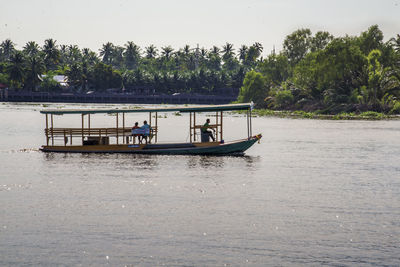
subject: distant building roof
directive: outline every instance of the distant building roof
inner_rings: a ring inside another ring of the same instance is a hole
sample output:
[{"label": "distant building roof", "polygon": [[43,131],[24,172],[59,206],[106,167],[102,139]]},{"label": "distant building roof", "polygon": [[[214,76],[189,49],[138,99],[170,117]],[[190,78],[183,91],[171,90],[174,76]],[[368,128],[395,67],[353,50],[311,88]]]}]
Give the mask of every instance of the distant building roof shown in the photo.
[{"label": "distant building roof", "polygon": [[[53,75],[53,80],[54,80],[60,84],[62,86],[68,86],[68,80],[67,76],[63,75],[55,75],[54,77]],[[42,78],[46,77],[46,75],[41,75]]]},{"label": "distant building roof", "polygon": [[60,83],[67,83],[67,76],[61,75],[56,75],[52,78],[55,80]]},{"label": "distant building roof", "polygon": [[0,88],[7,88],[8,86],[4,84],[0,83]]}]

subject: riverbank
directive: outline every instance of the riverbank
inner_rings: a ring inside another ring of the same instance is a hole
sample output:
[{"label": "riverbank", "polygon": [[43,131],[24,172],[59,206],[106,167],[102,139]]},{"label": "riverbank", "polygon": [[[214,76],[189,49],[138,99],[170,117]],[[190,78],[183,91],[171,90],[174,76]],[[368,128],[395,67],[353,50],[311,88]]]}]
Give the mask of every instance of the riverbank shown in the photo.
[{"label": "riverbank", "polygon": [[316,112],[307,112],[299,110],[297,111],[278,111],[266,109],[253,109],[253,115],[261,117],[262,116],[278,117],[287,118],[315,119],[328,120],[400,120],[400,115],[391,115],[378,112],[370,111],[359,113],[347,113],[343,112],[335,115],[331,114],[320,114]]}]

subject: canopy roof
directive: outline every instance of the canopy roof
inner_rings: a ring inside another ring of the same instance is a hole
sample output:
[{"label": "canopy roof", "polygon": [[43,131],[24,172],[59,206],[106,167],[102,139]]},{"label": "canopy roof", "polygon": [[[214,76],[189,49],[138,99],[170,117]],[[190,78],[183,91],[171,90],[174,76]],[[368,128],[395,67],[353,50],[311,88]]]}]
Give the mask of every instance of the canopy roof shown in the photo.
[{"label": "canopy roof", "polygon": [[179,112],[183,113],[192,112],[201,112],[222,111],[245,110],[250,109],[253,105],[250,103],[243,103],[239,104],[216,105],[192,106],[178,106],[174,107],[152,108],[148,108],[126,109],[53,109],[43,110],[39,113],[46,114],[52,114],[56,115],[69,114],[89,114],[106,113],[110,114],[119,113],[134,113],[157,112]]}]

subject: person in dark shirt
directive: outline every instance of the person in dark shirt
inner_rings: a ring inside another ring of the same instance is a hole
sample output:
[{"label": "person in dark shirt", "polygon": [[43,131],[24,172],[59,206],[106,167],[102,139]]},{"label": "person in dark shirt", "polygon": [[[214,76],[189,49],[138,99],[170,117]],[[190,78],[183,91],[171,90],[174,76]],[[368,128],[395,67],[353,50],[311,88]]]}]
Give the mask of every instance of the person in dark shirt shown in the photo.
[{"label": "person in dark shirt", "polygon": [[211,138],[215,143],[215,139],[212,132],[207,129],[212,129],[214,132],[214,129],[210,128],[209,123],[210,123],[210,119],[207,119],[205,124],[201,127],[201,130],[202,134],[209,136],[207,137],[211,137]]}]

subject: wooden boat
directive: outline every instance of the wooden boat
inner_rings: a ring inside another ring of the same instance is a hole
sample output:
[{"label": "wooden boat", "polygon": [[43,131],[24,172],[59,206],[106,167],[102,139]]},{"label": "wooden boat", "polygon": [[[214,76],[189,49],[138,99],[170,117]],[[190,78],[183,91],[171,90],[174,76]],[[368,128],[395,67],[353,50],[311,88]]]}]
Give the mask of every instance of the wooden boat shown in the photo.
[{"label": "wooden boat", "polygon": [[[41,110],[40,113],[45,114],[46,124],[45,132],[46,140],[46,144],[39,149],[44,152],[85,153],[120,153],[153,154],[206,155],[229,155],[242,154],[256,142],[262,138],[261,134],[253,136],[252,131],[251,115],[252,103],[245,103],[243,104],[217,105],[209,106],[192,106],[176,107],[129,109],[81,109],[77,110],[71,109]],[[182,143],[158,143],[158,112],[189,113],[189,118],[190,142]],[[223,115],[224,111],[233,111],[236,110],[245,110],[247,117],[247,129],[248,137],[243,139],[225,142],[223,138]],[[150,130],[148,134],[149,142],[145,144],[141,143],[137,144],[131,142],[132,132],[132,127],[125,127],[125,114],[130,113],[148,113]],[[196,114],[200,112],[215,112],[215,123],[208,126],[215,130],[215,141],[209,142],[208,136],[204,136],[201,132],[202,125],[196,124]],[[81,116],[81,128],[54,128],[54,115],[75,114]],[[91,116],[96,114],[115,114],[116,120],[116,128],[91,128]],[[120,124],[120,117],[122,117],[122,128]],[[197,137],[200,133],[201,138]]]}]

